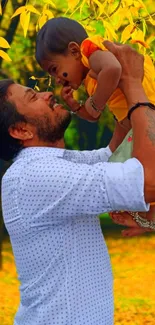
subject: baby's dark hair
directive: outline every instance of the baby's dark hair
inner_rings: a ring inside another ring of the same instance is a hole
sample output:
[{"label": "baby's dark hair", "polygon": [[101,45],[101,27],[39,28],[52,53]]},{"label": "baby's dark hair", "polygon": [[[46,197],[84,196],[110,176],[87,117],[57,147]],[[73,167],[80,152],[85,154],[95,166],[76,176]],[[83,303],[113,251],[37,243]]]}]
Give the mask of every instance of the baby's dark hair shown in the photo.
[{"label": "baby's dark hair", "polygon": [[20,140],[13,138],[9,133],[9,128],[19,122],[25,122],[25,117],[16,110],[15,104],[12,103],[7,100],[7,95],[8,87],[13,84],[14,84],[14,81],[10,79],[6,79],[4,80],[0,80],[0,159],[2,159],[8,161],[14,158],[22,148],[22,144],[21,144]]},{"label": "baby's dark hair", "polygon": [[36,59],[40,66],[43,60],[47,60],[51,57],[50,56],[52,53],[57,54],[64,54],[66,53],[68,48],[68,44],[71,42],[75,42],[80,45],[84,39],[86,39],[88,36],[83,26],[76,21],[65,17],[60,17],[56,18],[53,18],[47,21],[43,27],[42,27],[38,33],[36,41]]}]

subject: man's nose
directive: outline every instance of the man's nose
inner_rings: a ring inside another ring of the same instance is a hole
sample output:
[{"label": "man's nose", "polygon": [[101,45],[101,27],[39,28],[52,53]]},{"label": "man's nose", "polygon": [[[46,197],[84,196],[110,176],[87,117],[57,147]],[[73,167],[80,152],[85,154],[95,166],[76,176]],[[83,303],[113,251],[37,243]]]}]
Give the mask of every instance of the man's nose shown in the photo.
[{"label": "man's nose", "polygon": [[49,100],[52,95],[53,97],[53,93],[51,92],[41,92],[39,95],[40,97],[46,101],[48,101]]}]

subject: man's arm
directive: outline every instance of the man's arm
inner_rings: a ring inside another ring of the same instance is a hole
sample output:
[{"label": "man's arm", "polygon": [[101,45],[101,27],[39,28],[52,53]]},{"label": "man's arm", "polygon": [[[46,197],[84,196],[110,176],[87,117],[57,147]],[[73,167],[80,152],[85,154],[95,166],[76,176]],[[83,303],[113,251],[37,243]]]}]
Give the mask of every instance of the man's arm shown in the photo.
[{"label": "man's arm", "polygon": [[100,162],[107,162],[110,157],[112,154],[112,152],[109,146],[105,147],[107,148],[100,148],[102,149],[88,151],[88,150],[79,151],[75,150],[66,150],[64,154],[64,158],[69,161],[74,161],[72,162],[78,163],[92,165],[96,164]]},{"label": "man's arm", "polygon": [[114,132],[111,140],[108,147],[96,150],[89,151],[87,150],[83,151],[71,150],[66,150],[65,153],[65,159],[79,163],[85,163],[90,165],[95,164],[99,162],[107,162],[111,155],[117,148],[122,142],[129,130],[128,128],[126,129],[123,127],[117,122],[116,121]]},{"label": "man's arm", "polygon": [[[132,128],[133,126],[134,140],[133,151],[132,156],[137,158],[142,164],[144,169],[144,190],[146,202],[155,202],[155,179],[154,175],[155,169],[155,112],[148,107],[139,107],[132,113],[131,118]],[[139,102],[148,102],[148,99],[142,89],[141,84],[138,89],[141,89],[141,93],[139,96]],[[140,120],[140,127],[138,120]],[[132,98],[134,99],[135,94]]]},{"label": "man's arm", "polygon": [[[84,164],[66,160],[64,156],[53,158],[52,148],[49,153],[37,160],[31,161],[27,167],[27,172],[23,173],[18,183],[19,203],[19,208],[23,217],[26,210],[27,204],[29,204],[29,215],[35,217],[38,227],[46,217],[49,224],[63,223],[64,220],[73,220],[83,216],[85,218],[93,218],[100,214],[100,213],[127,209],[131,211],[147,211],[148,207],[144,200],[144,193],[143,170],[142,166],[135,158],[131,159],[124,163],[105,163],[101,162],[93,165]],[[8,175],[3,177],[2,191],[4,199],[7,188]],[[35,169],[35,173],[31,172]]]},{"label": "man's arm", "polygon": [[[133,146],[133,156],[139,160],[143,166],[144,170],[144,190],[145,198],[146,202],[151,202],[155,201],[155,179],[154,175],[155,165],[155,112],[148,107],[140,107],[135,110],[134,111],[131,116],[131,122],[133,130],[134,139]],[[119,86],[123,92],[126,98],[128,105],[128,110],[134,105],[139,102],[147,102],[149,101],[142,86],[142,82],[144,70],[143,67],[144,58],[128,45],[117,45],[108,41],[104,41],[104,44],[108,50],[112,52],[120,63],[122,67],[122,73],[121,80]]]}]

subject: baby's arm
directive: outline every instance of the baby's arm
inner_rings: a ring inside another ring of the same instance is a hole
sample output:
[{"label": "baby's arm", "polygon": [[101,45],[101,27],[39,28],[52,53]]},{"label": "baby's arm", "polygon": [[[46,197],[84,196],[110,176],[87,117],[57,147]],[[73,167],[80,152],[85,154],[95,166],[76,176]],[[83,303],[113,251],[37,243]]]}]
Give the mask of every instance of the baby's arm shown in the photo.
[{"label": "baby's arm", "polygon": [[[89,62],[91,71],[93,71],[97,76],[97,87],[95,92],[93,95],[93,104],[94,102],[96,108],[100,110],[104,110],[105,105],[117,87],[121,76],[122,69],[120,64],[114,55],[108,51],[106,51],[96,50],[89,58]],[[85,107],[88,113],[94,117],[96,117],[98,113],[92,106],[89,98],[85,103]]]},{"label": "baby's arm", "polygon": [[101,114],[102,113],[95,112],[98,113],[94,117],[86,111],[85,106],[85,104],[81,105],[80,104],[77,100],[74,99],[73,95],[73,91],[70,86],[67,86],[63,87],[61,92],[61,96],[65,102],[71,110],[72,112],[77,114],[80,118],[84,119],[90,122],[96,122],[99,118]]},{"label": "baby's arm", "polygon": [[[97,79],[97,87],[95,92],[93,96],[93,101],[96,107],[100,110],[104,110],[105,105],[112,94],[117,87],[119,82],[122,70],[121,65],[112,53],[108,51],[97,50],[89,57],[90,71],[90,75]],[[92,122],[97,120],[100,116],[101,112],[95,111],[90,102],[90,96],[82,107],[78,110],[79,105],[76,100],[73,99],[72,91],[70,87],[64,87],[61,95],[62,97],[73,112],[76,111],[78,115],[82,118]]]}]

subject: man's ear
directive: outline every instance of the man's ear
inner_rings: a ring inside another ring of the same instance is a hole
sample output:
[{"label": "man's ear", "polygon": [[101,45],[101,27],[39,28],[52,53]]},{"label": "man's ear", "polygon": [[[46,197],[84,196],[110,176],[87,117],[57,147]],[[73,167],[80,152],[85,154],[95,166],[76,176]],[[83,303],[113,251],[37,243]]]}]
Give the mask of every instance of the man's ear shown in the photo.
[{"label": "man's ear", "polygon": [[68,45],[68,50],[71,55],[76,56],[74,57],[78,59],[81,58],[80,46],[75,42],[70,42]]},{"label": "man's ear", "polygon": [[9,132],[10,136],[16,139],[23,141],[29,140],[33,138],[33,134],[32,130],[29,129],[26,123],[20,122],[18,123],[15,124],[17,125],[11,126],[9,128]]}]

